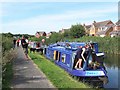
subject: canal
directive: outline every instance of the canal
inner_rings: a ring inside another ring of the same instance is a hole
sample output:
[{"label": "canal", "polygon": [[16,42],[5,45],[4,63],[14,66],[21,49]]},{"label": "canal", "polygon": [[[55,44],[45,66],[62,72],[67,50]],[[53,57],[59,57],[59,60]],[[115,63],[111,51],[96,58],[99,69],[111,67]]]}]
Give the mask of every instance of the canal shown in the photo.
[{"label": "canal", "polygon": [[106,54],[104,60],[104,64],[106,68],[109,82],[105,85],[104,84],[104,88],[119,88],[119,86],[120,86],[118,82],[120,81],[119,74],[120,76],[120,66],[118,62],[119,58],[120,60],[120,55],[108,54]]}]

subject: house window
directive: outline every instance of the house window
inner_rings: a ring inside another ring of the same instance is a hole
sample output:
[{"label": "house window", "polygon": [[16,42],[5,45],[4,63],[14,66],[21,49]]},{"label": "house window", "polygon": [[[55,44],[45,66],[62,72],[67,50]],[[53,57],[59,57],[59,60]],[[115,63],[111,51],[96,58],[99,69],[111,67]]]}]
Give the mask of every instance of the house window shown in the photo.
[{"label": "house window", "polygon": [[101,31],[103,30],[102,26],[101,29],[100,27]]}]

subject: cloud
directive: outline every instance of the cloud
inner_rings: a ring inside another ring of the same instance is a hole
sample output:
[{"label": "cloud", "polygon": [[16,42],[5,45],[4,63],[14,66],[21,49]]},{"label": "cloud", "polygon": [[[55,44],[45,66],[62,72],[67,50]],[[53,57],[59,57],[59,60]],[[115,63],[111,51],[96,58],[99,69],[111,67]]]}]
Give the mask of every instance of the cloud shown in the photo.
[{"label": "cloud", "polygon": [[93,22],[89,20],[92,19],[93,19],[106,16],[109,16],[109,13],[117,13],[117,5],[116,7],[112,7],[112,9],[109,9],[109,7],[101,10],[102,9],[96,9],[90,10],[88,9],[72,11],[67,11],[64,13],[59,14],[45,15],[41,15],[39,16],[26,19],[12,22],[8,23],[6,23],[2,24],[3,28],[3,32],[7,32],[9,31],[13,33],[24,33],[35,34],[36,31],[47,31],[45,32],[55,31],[55,30],[57,31],[63,28],[70,28],[71,25],[78,23],[84,23],[82,22],[86,23],[86,21],[89,22]]}]

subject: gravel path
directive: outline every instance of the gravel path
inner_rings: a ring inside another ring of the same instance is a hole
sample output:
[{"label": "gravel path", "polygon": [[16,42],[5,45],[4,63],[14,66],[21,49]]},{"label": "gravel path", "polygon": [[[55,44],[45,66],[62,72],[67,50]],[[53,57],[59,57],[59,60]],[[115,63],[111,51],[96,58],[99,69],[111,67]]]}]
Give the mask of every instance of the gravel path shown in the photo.
[{"label": "gravel path", "polygon": [[12,82],[12,86],[11,86],[13,90],[14,90],[18,89],[17,90],[22,88],[22,90],[25,89],[25,90],[28,89],[28,90],[31,89],[37,89],[42,88],[40,89],[44,88],[48,89],[52,88],[50,89],[55,89],[55,88],[51,83],[46,77],[42,71],[38,69],[34,63],[33,64],[32,60],[27,60],[26,61],[25,56],[21,47],[20,46],[17,50],[17,56],[15,60],[13,62],[13,68],[14,76]]}]

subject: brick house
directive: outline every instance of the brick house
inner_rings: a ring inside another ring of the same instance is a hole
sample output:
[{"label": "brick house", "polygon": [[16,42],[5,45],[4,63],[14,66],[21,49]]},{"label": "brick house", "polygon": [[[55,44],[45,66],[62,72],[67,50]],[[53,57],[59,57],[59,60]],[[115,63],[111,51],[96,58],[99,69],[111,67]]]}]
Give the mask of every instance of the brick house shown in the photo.
[{"label": "brick house", "polygon": [[92,36],[102,36],[100,37],[108,36],[111,31],[113,31],[114,23],[110,20],[105,20],[107,21],[98,22],[94,21],[91,25],[87,25],[83,24],[83,25],[85,29],[86,34]]},{"label": "brick house", "polygon": [[111,31],[113,31],[113,28],[114,24],[111,20],[108,20],[100,22],[95,22],[94,20],[94,24],[93,22],[92,26],[90,30],[90,35],[95,36],[102,36],[100,37],[108,36]]},{"label": "brick house", "polygon": [[40,32],[36,32],[35,37],[40,38],[40,36],[46,36],[46,32],[42,31]]},{"label": "brick house", "polygon": [[106,36],[110,36],[110,32],[112,32],[114,27],[114,25],[110,25],[108,26],[103,30],[100,31],[96,33],[96,36],[105,37]]},{"label": "brick house", "polygon": [[110,35],[111,37],[120,36],[120,20],[117,21],[119,22],[116,22],[112,32],[110,32]]},{"label": "brick house", "polygon": [[49,32],[48,34],[47,32],[46,38],[49,38],[53,33],[57,33],[55,32]]}]

